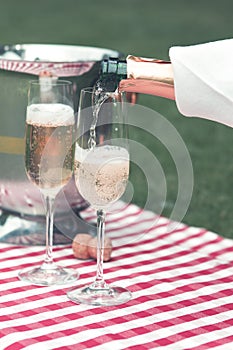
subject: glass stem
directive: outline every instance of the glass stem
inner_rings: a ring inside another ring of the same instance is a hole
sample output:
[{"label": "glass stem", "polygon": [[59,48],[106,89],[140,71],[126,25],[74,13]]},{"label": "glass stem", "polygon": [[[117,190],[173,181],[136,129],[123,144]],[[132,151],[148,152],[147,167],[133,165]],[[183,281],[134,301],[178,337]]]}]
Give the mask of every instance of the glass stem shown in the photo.
[{"label": "glass stem", "polygon": [[105,211],[103,210],[97,210],[97,267],[96,278],[94,283],[94,287],[100,289],[98,288],[103,289],[107,288],[107,285],[104,280],[103,267],[104,246],[105,226]]},{"label": "glass stem", "polygon": [[44,262],[42,266],[43,268],[48,269],[54,268],[53,255],[53,229],[54,209],[54,198],[50,198],[52,197],[46,195],[45,197],[46,213],[46,250]]}]

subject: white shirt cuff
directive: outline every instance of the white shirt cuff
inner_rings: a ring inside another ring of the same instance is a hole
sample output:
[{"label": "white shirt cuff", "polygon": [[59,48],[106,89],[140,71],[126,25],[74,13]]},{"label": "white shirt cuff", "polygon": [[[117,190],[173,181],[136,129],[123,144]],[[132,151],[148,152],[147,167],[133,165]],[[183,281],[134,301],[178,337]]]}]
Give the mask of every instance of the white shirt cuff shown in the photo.
[{"label": "white shirt cuff", "polygon": [[169,51],[170,61],[171,59],[174,74],[175,94],[177,106],[182,115],[200,117],[216,121],[233,127],[233,38],[219,41],[196,45],[183,47],[172,47]]}]

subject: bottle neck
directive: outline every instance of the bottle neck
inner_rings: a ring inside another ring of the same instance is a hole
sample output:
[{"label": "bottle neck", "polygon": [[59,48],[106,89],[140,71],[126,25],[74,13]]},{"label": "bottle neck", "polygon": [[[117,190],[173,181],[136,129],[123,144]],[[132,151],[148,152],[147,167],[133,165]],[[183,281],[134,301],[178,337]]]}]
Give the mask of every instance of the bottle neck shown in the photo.
[{"label": "bottle neck", "polygon": [[101,63],[100,74],[99,79],[97,82],[97,88],[99,83],[100,87],[100,88],[106,91],[112,92],[116,90],[118,86],[120,81],[124,79],[127,79],[127,64],[125,60],[121,60],[117,58],[108,58],[110,59],[103,60]]},{"label": "bottle neck", "polygon": [[122,60],[117,58],[108,58],[110,59],[106,59],[101,62],[101,75],[110,74],[114,74],[118,76],[119,78],[119,79],[128,77],[127,76],[127,64],[126,60]]}]

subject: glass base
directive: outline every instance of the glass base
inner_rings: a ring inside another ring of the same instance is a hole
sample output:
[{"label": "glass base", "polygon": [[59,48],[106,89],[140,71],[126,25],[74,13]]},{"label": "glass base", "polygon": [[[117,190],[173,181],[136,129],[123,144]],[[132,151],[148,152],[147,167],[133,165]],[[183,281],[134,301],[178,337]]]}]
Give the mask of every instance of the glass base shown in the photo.
[{"label": "glass base", "polygon": [[93,284],[89,286],[86,286],[82,288],[77,289],[77,287],[72,289],[68,291],[67,295],[69,299],[76,303],[82,304],[86,304],[100,306],[112,306],[117,305],[128,302],[132,297],[131,292],[126,289],[122,287],[113,286],[109,286],[102,289],[97,288],[93,288]]},{"label": "glass base", "polygon": [[29,283],[37,285],[46,286],[57,285],[68,284],[76,281],[79,277],[79,275],[77,271],[73,269],[65,268],[53,264],[51,268],[46,267],[45,269],[42,264],[42,266],[33,268],[34,269],[28,268],[23,270],[19,272],[18,277],[23,281],[29,282]]}]

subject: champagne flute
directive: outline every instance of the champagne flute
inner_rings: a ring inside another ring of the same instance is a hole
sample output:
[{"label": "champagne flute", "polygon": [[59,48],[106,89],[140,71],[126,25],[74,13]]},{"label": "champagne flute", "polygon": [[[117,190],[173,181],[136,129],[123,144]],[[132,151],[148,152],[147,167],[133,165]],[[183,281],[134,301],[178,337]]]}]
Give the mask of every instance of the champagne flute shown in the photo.
[{"label": "champagne flute", "polygon": [[53,256],[53,226],[54,204],[56,196],[63,187],[72,178],[74,159],[74,127],[75,123],[72,92],[72,82],[60,80],[55,81],[31,81],[29,86],[25,136],[25,161],[26,173],[30,181],[39,188],[45,203],[46,215],[46,249],[44,261],[42,265],[34,268],[25,269],[19,272],[19,278],[30,283],[40,285],[53,285],[70,283],[78,279],[78,274],[75,270],[62,267],[54,263]]},{"label": "champagne flute", "polygon": [[104,279],[103,266],[104,245],[105,231],[105,219],[106,211],[112,203],[116,202],[124,192],[126,187],[129,173],[129,157],[127,133],[127,125],[125,121],[126,112],[125,111],[125,96],[123,92],[105,93],[96,98],[95,91],[91,88],[81,90],[78,115],[77,139],[75,157],[76,164],[74,173],[76,184],[80,193],[90,204],[96,210],[97,216],[97,264],[95,280],[89,285],[79,288],[74,288],[67,292],[68,298],[77,303],[108,306],[121,304],[131,299],[131,292],[122,287],[109,285]]}]

